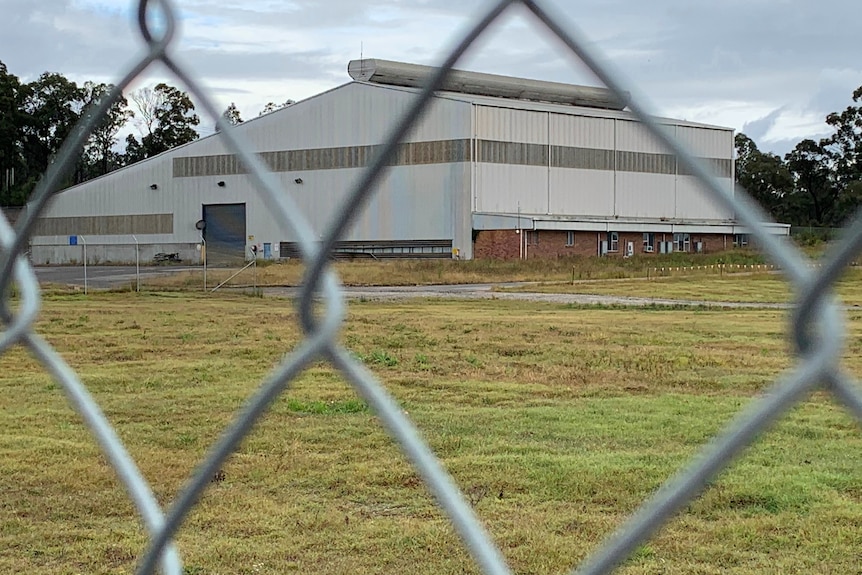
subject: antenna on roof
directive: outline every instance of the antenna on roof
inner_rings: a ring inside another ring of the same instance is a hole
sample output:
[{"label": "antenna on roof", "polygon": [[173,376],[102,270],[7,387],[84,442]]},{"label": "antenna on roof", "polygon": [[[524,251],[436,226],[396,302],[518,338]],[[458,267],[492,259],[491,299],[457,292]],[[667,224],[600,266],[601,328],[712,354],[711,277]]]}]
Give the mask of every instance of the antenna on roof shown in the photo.
[{"label": "antenna on roof", "polygon": [[364,73],[365,69],[364,68],[364,49],[363,42],[360,42],[360,71]]}]

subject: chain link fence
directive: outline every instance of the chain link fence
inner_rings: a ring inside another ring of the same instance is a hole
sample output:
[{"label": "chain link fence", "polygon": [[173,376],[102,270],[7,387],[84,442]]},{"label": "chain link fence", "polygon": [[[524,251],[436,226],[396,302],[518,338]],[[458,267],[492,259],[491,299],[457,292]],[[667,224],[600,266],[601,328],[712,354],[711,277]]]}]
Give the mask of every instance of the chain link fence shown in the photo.
[{"label": "chain link fence", "polygon": [[[139,0],[137,17],[147,52],[117,83],[115,89],[78,124],[32,195],[30,207],[13,229],[5,218],[0,218],[0,316],[5,327],[0,338],[0,355],[14,345],[26,347],[62,387],[71,406],[82,417],[128,492],[149,534],[149,544],[139,560],[138,574],[152,573],[160,567],[165,574],[179,575],[183,572],[174,537],[212,477],[272,403],[311,362],[323,359],[332,363],[367,402],[417,470],[484,573],[505,574],[511,570],[448,473],[421,438],[412,422],[374,376],[336,341],[346,310],[338,279],[330,267],[329,254],[371,196],[397,146],[415,124],[448,73],[473,43],[516,3],[530,11],[549,36],[555,36],[621,98],[646,127],[678,157],[683,166],[702,181],[716,201],[736,213],[775,266],[780,267],[795,289],[796,299],[789,334],[795,343],[796,364],[760,399],[738,416],[680,473],[669,481],[574,572],[584,574],[609,573],[681,508],[686,505],[759,434],[817,387],[827,389],[857,417],[862,420],[862,396],[854,380],[842,370],[839,358],[846,332],[841,308],[831,292],[834,283],[862,246],[862,216],[843,232],[843,242],[831,247],[820,268],[812,269],[804,255],[766,230],[767,216],[749,198],[726,189],[710,176],[709,169],[661,127],[637,92],[595,52],[582,33],[565,17],[538,0],[494,0],[475,20],[471,29],[460,39],[406,113],[391,128],[388,139],[350,193],[348,201],[319,241],[305,218],[249,146],[222,118],[218,129],[230,149],[247,168],[252,182],[282,226],[296,231],[304,260],[309,262],[298,302],[305,339],[263,382],[205,458],[171,506],[163,510],[116,433],[75,372],[33,328],[40,309],[40,295],[35,273],[24,255],[35,221],[74,163],[88,137],[115,99],[154,63],[161,62],[186,86],[212,118],[221,116],[191,72],[179,66],[168,51],[174,38],[177,13],[171,0]],[[150,24],[158,18],[161,32],[154,32]],[[19,294],[13,307],[12,292]]]}]

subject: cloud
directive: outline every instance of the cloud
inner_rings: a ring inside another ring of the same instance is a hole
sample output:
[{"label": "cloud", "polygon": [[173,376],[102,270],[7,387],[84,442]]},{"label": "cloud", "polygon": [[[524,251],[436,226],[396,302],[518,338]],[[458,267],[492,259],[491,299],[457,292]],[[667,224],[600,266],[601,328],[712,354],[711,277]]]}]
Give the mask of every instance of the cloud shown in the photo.
[{"label": "cloud", "polygon": [[742,130],[747,136],[756,141],[761,140],[774,126],[777,120],[781,115],[785,108],[777,108],[768,114],[760,118],[746,123],[742,126]]}]

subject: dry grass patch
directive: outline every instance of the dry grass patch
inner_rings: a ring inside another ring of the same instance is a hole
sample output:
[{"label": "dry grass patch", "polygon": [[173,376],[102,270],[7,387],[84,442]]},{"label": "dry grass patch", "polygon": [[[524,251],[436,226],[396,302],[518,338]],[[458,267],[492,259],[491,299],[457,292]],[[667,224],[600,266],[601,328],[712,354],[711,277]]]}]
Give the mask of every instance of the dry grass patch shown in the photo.
[{"label": "dry grass patch", "polygon": [[[568,293],[621,296],[625,297],[656,298],[695,301],[716,301],[770,303],[789,303],[794,295],[786,279],[778,273],[761,273],[721,275],[705,273],[680,274],[662,277],[588,281],[564,282],[545,282],[535,285],[509,288],[503,287],[496,289],[504,291],[548,293]],[[839,296],[846,305],[862,305],[862,270],[850,268],[836,287]]]},{"label": "dry grass patch", "polygon": [[[531,281],[569,281],[574,274],[580,279],[589,279],[646,277],[655,266],[690,266],[715,264],[719,262],[745,264],[765,263],[761,255],[753,252],[735,251],[716,254],[675,254],[649,257],[617,258],[578,257],[554,259],[510,260],[476,260],[462,261],[430,259],[398,260],[362,260],[334,262],[333,266],[343,283],[350,286],[462,284],[473,283]],[[298,286],[302,281],[305,266],[298,259],[274,262],[262,262],[255,268],[246,269],[229,282],[227,286]],[[203,269],[158,277],[144,277],[143,281],[151,288],[203,289]],[[238,269],[208,268],[207,285],[212,288],[236,273]]]}]

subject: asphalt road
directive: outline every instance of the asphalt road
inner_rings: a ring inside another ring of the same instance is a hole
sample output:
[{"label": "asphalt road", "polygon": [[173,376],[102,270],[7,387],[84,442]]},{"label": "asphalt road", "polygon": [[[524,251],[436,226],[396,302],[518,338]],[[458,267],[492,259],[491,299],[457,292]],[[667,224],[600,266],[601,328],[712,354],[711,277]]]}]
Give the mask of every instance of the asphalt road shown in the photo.
[{"label": "asphalt road", "polygon": [[[344,287],[346,298],[380,301],[385,300],[401,300],[419,298],[489,299],[531,301],[573,305],[678,306],[729,308],[759,308],[790,309],[792,305],[784,303],[750,303],[629,297],[577,294],[557,294],[526,292],[505,292],[493,291],[497,287],[518,287],[530,284],[516,283],[493,283],[446,285]],[[135,266],[88,266],[87,271],[88,286],[98,290],[122,285],[127,286],[135,281],[136,271]],[[40,283],[84,285],[83,266],[49,266],[35,268]],[[201,267],[175,266],[144,266],[140,268],[141,278],[199,269]],[[292,299],[296,297],[299,290],[294,287],[268,287],[263,289],[265,295]]]}]

